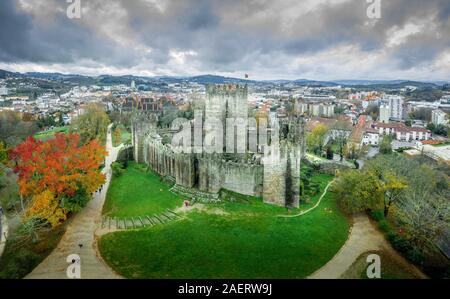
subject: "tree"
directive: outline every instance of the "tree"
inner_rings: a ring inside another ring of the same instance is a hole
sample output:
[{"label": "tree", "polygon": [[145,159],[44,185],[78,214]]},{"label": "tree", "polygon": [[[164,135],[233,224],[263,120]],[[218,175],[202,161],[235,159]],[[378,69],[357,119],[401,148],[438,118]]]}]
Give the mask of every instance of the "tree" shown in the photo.
[{"label": "tree", "polygon": [[7,149],[4,142],[0,140],[0,176],[3,174],[5,165],[8,161],[8,156]]},{"label": "tree", "polygon": [[25,122],[30,122],[34,120],[33,114],[28,112],[24,112],[23,114],[22,112],[22,120]]},{"label": "tree", "polygon": [[25,214],[25,218],[28,219],[36,218],[40,219],[44,219],[50,223],[53,228],[66,219],[66,213],[63,208],[61,208],[58,198],[49,190],[46,190],[41,193],[34,195],[30,204]]},{"label": "tree", "polygon": [[367,115],[371,116],[373,120],[374,120],[378,119],[379,113],[379,109],[378,105],[374,105],[372,104],[368,106],[364,113]]},{"label": "tree", "polygon": [[[408,185],[406,177],[405,178],[406,173],[402,173],[398,171],[401,166],[397,166],[396,160],[400,159],[396,156],[386,155],[382,155],[370,161],[366,165],[365,170],[375,173],[381,184],[384,196],[384,216],[387,217],[389,212],[389,210],[393,203],[395,203],[403,194]],[[394,169],[395,166],[398,170]]]},{"label": "tree", "polygon": [[38,217],[44,219],[54,226],[62,222],[69,213],[77,211],[85,205],[91,193],[95,191],[105,181],[105,175],[101,173],[100,168],[106,154],[104,147],[94,140],[80,146],[80,136],[76,134],[64,134],[56,133],[55,138],[43,142],[30,137],[10,151],[10,158],[16,165],[14,170],[18,175],[18,181],[20,194],[31,200],[26,213],[26,218]]},{"label": "tree", "polygon": [[92,140],[96,139],[103,143],[106,139],[107,128],[110,122],[109,118],[104,109],[100,104],[89,104],[86,108],[83,114],[74,119],[71,126],[71,131],[80,134],[82,143],[86,143]]},{"label": "tree", "polygon": [[326,138],[329,130],[328,127],[322,124],[318,124],[311,132],[307,137],[306,141],[308,149],[316,154],[320,155],[322,152],[323,148],[325,145]]},{"label": "tree", "polygon": [[334,154],[333,150],[331,146],[327,146],[326,151],[326,157],[327,159],[332,160],[334,155]]},{"label": "tree", "polygon": [[57,124],[55,125],[60,126],[64,126],[65,124],[64,118],[64,114],[60,111],[59,113],[58,111]]},{"label": "tree", "polygon": [[34,122],[28,122],[24,121],[19,117],[18,113],[11,111],[8,110],[4,111],[0,111],[0,140],[4,142],[7,147],[16,145],[23,141],[27,137],[35,133],[39,130]]},{"label": "tree", "polygon": [[409,115],[409,117],[412,119],[416,119],[426,121],[428,122],[432,120],[431,119],[432,109],[428,108],[420,108],[413,110]]},{"label": "tree", "polygon": [[112,135],[114,146],[118,146],[120,144],[121,140],[121,128],[120,130],[119,126],[116,126],[114,130],[113,131],[113,137]]},{"label": "tree", "polygon": [[442,90],[429,86],[424,86],[426,87],[421,87],[413,91],[411,91],[405,92],[408,101],[422,101],[433,102],[437,101],[441,98],[443,94]]},{"label": "tree", "polygon": [[385,135],[382,140],[380,144],[380,150],[379,148],[380,153],[384,154],[388,154],[392,153],[392,145],[391,147],[392,137],[389,135]]},{"label": "tree", "polygon": [[343,149],[343,155],[345,156],[349,159],[354,159],[358,158],[358,151],[356,146],[354,142],[350,142],[352,143],[346,143]]},{"label": "tree", "polygon": [[54,117],[50,115],[47,116],[39,117],[37,121],[37,124],[39,128],[45,128],[55,126],[57,123]]},{"label": "tree", "polygon": [[340,161],[342,161],[344,156],[344,153],[347,142],[347,136],[348,125],[346,121],[344,120],[339,119],[336,123],[336,124],[334,128],[335,132],[334,141],[337,144],[338,148],[338,152],[340,156]]},{"label": "tree", "polygon": [[378,179],[376,174],[372,172],[366,172],[355,170],[351,170],[338,174],[336,181],[332,187],[333,192],[335,192],[338,203],[343,210],[348,213],[360,212],[369,209],[375,209],[381,206],[383,199],[383,187]]},{"label": "tree", "polygon": [[413,158],[405,158],[403,155],[380,155],[365,164],[364,170],[374,172],[382,184],[385,208],[385,214],[387,217],[390,205],[395,205],[395,209],[392,216],[396,219],[398,224],[406,229],[409,237],[418,249],[422,251],[440,236],[444,230],[450,231],[450,207],[449,203],[450,193],[448,178],[446,174],[432,167],[422,160]]},{"label": "tree", "polygon": [[[0,206],[2,206],[5,211],[12,210],[15,208],[19,200],[18,192],[18,186],[16,181],[16,177],[9,168],[3,166],[3,175],[0,174]],[[0,168],[2,167],[0,164]]]},{"label": "tree", "polygon": [[387,217],[391,206],[395,201],[399,199],[407,185],[404,179],[396,176],[392,172],[388,172],[381,177],[382,185],[383,183],[384,203],[384,216]]},{"label": "tree", "polygon": [[427,128],[435,134],[443,136],[447,136],[448,134],[448,129],[445,125],[439,124],[440,125],[436,125],[433,123],[429,123],[427,126]]},{"label": "tree", "polygon": [[128,131],[130,131],[131,123],[131,121],[133,114],[132,112],[124,111],[119,111],[115,110],[108,113],[110,121],[116,124],[120,124],[121,125]]},{"label": "tree", "polygon": [[450,191],[448,185],[448,178],[442,177],[444,184],[441,184],[440,174],[425,164],[419,167],[410,167],[409,178],[409,184],[402,197],[398,200],[396,212],[396,217],[398,221],[404,225],[407,229],[410,240],[422,253],[428,248],[433,247],[433,242],[445,231],[450,231],[450,204],[449,206]]}]

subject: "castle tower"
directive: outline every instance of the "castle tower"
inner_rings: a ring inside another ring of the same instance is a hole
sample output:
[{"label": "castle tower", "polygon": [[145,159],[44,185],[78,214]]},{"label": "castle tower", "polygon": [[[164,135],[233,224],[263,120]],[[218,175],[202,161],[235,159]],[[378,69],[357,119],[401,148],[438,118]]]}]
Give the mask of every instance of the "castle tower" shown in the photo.
[{"label": "castle tower", "polygon": [[298,119],[290,119],[288,122],[288,133],[282,140],[278,140],[278,136],[280,129],[276,122],[272,123],[272,140],[270,145],[265,152],[263,161],[264,165],[264,177],[263,196],[264,202],[289,207],[295,208],[299,206],[300,184],[300,171],[303,136],[303,123]]},{"label": "castle tower", "polygon": [[[205,121],[211,119],[215,119],[221,122],[223,130],[222,137],[223,135],[222,143],[224,147],[228,144],[233,144],[236,149],[237,139],[244,144],[245,151],[247,146],[247,130],[248,108],[248,90],[247,86],[242,86],[231,84],[225,84],[223,85],[208,85],[206,89],[205,111],[204,115]],[[235,125],[240,124],[244,127],[234,130],[234,133],[227,134],[227,118],[228,122],[235,121]],[[209,131],[205,130],[204,134],[208,134],[215,128],[211,128]],[[238,136],[238,132],[242,133]]]}]

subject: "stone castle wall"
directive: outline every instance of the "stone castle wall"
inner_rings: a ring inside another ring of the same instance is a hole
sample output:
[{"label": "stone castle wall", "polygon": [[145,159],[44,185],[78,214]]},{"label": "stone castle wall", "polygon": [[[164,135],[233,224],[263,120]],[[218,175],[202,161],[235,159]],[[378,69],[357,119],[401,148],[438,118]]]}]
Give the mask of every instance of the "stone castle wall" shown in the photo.
[{"label": "stone castle wall", "polygon": [[187,187],[196,187],[202,191],[216,193],[222,188],[248,195],[261,196],[263,185],[263,166],[261,165],[246,163],[240,163],[222,160],[219,155],[215,156],[196,154],[175,153],[168,145],[162,144],[161,140],[155,136],[148,135],[141,141],[138,134],[133,135],[136,146],[136,161],[140,163],[145,163],[151,167],[154,171],[163,176],[169,176],[174,177],[177,184]]},{"label": "stone castle wall", "polygon": [[[299,207],[299,189],[302,131],[302,124],[297,120],[286,120],[283,126],[288,129],[280,141],[281,147],[271,148],[269,152],[261,153],[254,149],[245,149],[245,153],[256,153],[256,158],[252,163],[238,162],[242,157],[235,156],[227,160],[223,154],[192,153],[181,153],[170,145],[162,143],[162,139],[157,133],[155,120],[140,119],[132,123],[132,136],[135,160],[140,163],[145,163],[162,176],[170,176],[175,178],[176,184],[190,188],[195,188],[204,192],[216,193],[223,188],[242,194],[263,197],[264,202],[291,207]],[[215,118],[225,123],[225,118],[244,118],[248,117],[247,87],[242,87],[230,85],[220,85],[218,86],[208,86],[204,107],[204,119],[191,123],[191,129],[203,130],[203,134],[207,133],[203,123],[209,118]],[[245,138],[257,139],[256,124],[245,126],[247,132]],[[271,132],[279,132],[279,127],[271,123],[270,128]],[[271,143],[277,144],[278,138],[271,135]],[[233,132],[230,138],[240,137]],[[277,155],[273,155],[275,150],[282,151]],[[257,144],[257,148],[262,148],[262,144]],[[263,164],[259,161],[263,154]]]},{"label": "stone castle wall", "polygon": [[239,193],[247,195],[262,196],[263,174],[263,165],[244,163],[239,163],[230,161],[226,161],[219,158],[201,157],[203,158],[198,158],[199,168],[199,183],[198,188],[203,191],[216,193],[222,188],[224,188]]}]

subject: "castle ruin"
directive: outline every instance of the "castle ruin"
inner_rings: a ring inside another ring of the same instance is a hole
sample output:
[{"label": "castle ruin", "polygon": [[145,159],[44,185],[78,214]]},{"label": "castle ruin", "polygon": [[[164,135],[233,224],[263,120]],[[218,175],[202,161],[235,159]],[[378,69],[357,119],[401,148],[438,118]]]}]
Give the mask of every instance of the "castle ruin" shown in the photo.
[{"label": "castle ruin", "polygon": [[[205,99],[196,105],[200,109],[195,111],[194,120],[176,120],[170,129],[157,127],[158,115],[140,112],[136,112],[132,122],[132,140],[135,160],[140,163],[145,163],[160,175],[172,179],[175,183],[173,191],[187,197],[217,200],[221,188],[242,194],[262,197],[264,202],[289,207],[299,207],[300,166],[303,142],[303,122],[296,118],[278,119],[274,116],[256,120],[249,116],[247,86],[231,85],[207,85]],[[163,136],[169,136],[172,142],[164,142]],[[208,145],[215,150],[208,150]]]}]

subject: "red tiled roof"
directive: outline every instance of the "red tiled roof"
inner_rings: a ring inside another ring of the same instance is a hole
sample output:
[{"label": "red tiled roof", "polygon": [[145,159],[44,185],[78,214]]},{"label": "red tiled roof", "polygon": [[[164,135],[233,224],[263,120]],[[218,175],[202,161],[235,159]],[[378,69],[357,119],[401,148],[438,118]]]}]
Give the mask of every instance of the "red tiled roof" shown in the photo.
[{"label": "red tiled roof", "polygon": [[353,142],[359,143],[361,140],[365,126],[366,126],[366,117],[365,115],[361,115],[358,120],[358,122],[354,128],[351,134],[349,139]]},{"label": "red tiled roof", "polygon": [[372,133],[379,133],[379,131],[373,128],[369,127],[365,129],[365,132]]},{"label": "red tiled roof", "polygon": [[426,144],[433,145],[440,144],[443,142],[439,140],[424,140],[420,142],[425,145]]},{"label": "red tiled roof", "polygon": [[427,132],[431,133],[431,131],[425,128],[419,127],[410,127],[410,129],[409,127],[410,131],[423,132]]}]

